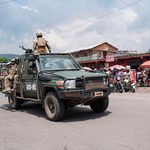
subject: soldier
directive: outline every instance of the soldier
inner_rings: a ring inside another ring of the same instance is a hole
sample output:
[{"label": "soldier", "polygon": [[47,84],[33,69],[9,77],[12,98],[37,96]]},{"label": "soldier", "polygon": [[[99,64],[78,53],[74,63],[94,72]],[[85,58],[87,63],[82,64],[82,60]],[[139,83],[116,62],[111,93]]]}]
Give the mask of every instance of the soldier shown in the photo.
[{"label": "soldier", "polygon": [[36,40],[33,44],[33,49],[35,52],[35,54],[41,54],[50,53],[51,52],[51,48],[48,43],[48,41],[46,41],[42,36],[44,35],[42,33],[38,33],[36,34],[37,38],[37,42]]},{"label": "soldier", "polygon": [[15,63],[15,59],[12,59],[11,61],[11,65],[13,65],[9,68],[8,73],[8,74],[9,75],[5,76],[4,81],[4,86],[5,90],[4,88],[3,92],[7,92],[11,91],[11,86],[12,84],[11,83],[14,79],[16,84],[17,76],[17,64]]},{"label": "soldier", "polygon": [[18,69],[19,59],[17,58],[15,58],[15,62],[16,72],[14,76],[13,89],[16,90],[16,86],[19,78]]}]

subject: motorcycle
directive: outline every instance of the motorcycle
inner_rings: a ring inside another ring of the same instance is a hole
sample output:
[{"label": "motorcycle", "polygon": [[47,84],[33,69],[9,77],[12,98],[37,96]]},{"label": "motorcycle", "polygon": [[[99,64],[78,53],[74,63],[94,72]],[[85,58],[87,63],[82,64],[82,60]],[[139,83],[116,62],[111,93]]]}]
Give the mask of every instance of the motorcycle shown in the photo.
[{"label": "motorcycle", "polygon": [[142,74],[140,74],[138,79],[137,80],[138,86],[143,87],[144,87],[144,82]]},{"label": "motorcycle", "polygon": [[135,93],[135,83],[133,83],[130,81],[128,80],[130,79],[124,79],[123,84],[124,90],[125,92],[132,91],[130,92]]},{"label": "motorcycle", "polygon": [[118,92],[122,93],[124,90],[121,80],[121,78],[122,77],[118,76],[116,78],[116,83],[114,84],[115,88],[115,91]]}]

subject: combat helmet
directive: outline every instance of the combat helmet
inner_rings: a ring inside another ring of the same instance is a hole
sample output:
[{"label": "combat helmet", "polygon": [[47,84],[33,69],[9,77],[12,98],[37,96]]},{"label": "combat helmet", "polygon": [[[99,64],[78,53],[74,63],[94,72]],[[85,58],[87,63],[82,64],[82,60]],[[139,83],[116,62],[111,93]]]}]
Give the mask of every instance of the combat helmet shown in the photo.
[{"label": "combat helmet", "polygon": [[15,59],[11,59],[11,62],[15,62]]},{"label": "combat helmet", "polygon": [[40,37],[44,36],[43,35],[41,32],[37,32],[39,33],[36,33],[37,38]]},{"label": "combat helmet", "polygon": [[19,58],[17,56],[15,59],[15,63],[18,64],[19,62]]}]

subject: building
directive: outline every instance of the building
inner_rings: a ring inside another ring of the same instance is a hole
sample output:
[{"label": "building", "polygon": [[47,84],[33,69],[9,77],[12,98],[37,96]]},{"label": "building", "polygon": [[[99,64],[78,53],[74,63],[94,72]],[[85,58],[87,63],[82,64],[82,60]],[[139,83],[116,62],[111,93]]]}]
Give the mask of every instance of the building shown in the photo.
[{"label": "building", "polygon": [[116,54],[115,56],[118,57],[119,56],[123,56],[131,54],[137,54],[137,50],[119,50]]},{"label": "building", "polygon": [[77,51],[75,51],[71,53],[79,63],[83,66],[89,67],[91,68],[95,68],[110,67],[116,64],[126,66],[128,65],[132,67],[130,68],[136,69],[140,66],[139,65],[148,60],[150,60],[150,55],[149,51],[148,53],[137,54],[137,51],[135,50],[127,50],[121,51],[117,48],[110,44],[106,42],[103,43],[91,48]]},{"label": "building", "polygon": [[[80,64],[84,66],[91,67],[103,67],[108,65],[108,62],[114,61],[114,57],[118,50],[119,49],[106,42],[104,43],[103,43],[94,47],[87,49],[76,51],[71,53]],[[97,62],[101,60],[106,60],[106,64],[105,61],[102,62],[100,63]]]}]

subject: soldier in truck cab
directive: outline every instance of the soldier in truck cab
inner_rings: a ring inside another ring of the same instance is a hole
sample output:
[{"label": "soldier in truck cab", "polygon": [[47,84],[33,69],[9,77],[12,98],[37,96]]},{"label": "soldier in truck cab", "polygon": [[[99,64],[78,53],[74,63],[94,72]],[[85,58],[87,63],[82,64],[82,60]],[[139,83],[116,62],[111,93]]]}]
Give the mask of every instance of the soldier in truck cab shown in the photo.
[{"label": "soldier in truck cab", "polygon": [[50,53],[51,52],[51,48],[48,43],[48,41],[46,41],[42,36],[44,35],[42,33],[38,33],[36,34],[37,38],[37,41],[34,41],[33,44],[33,49],[36,55],[37,54],[41,54]]}]

